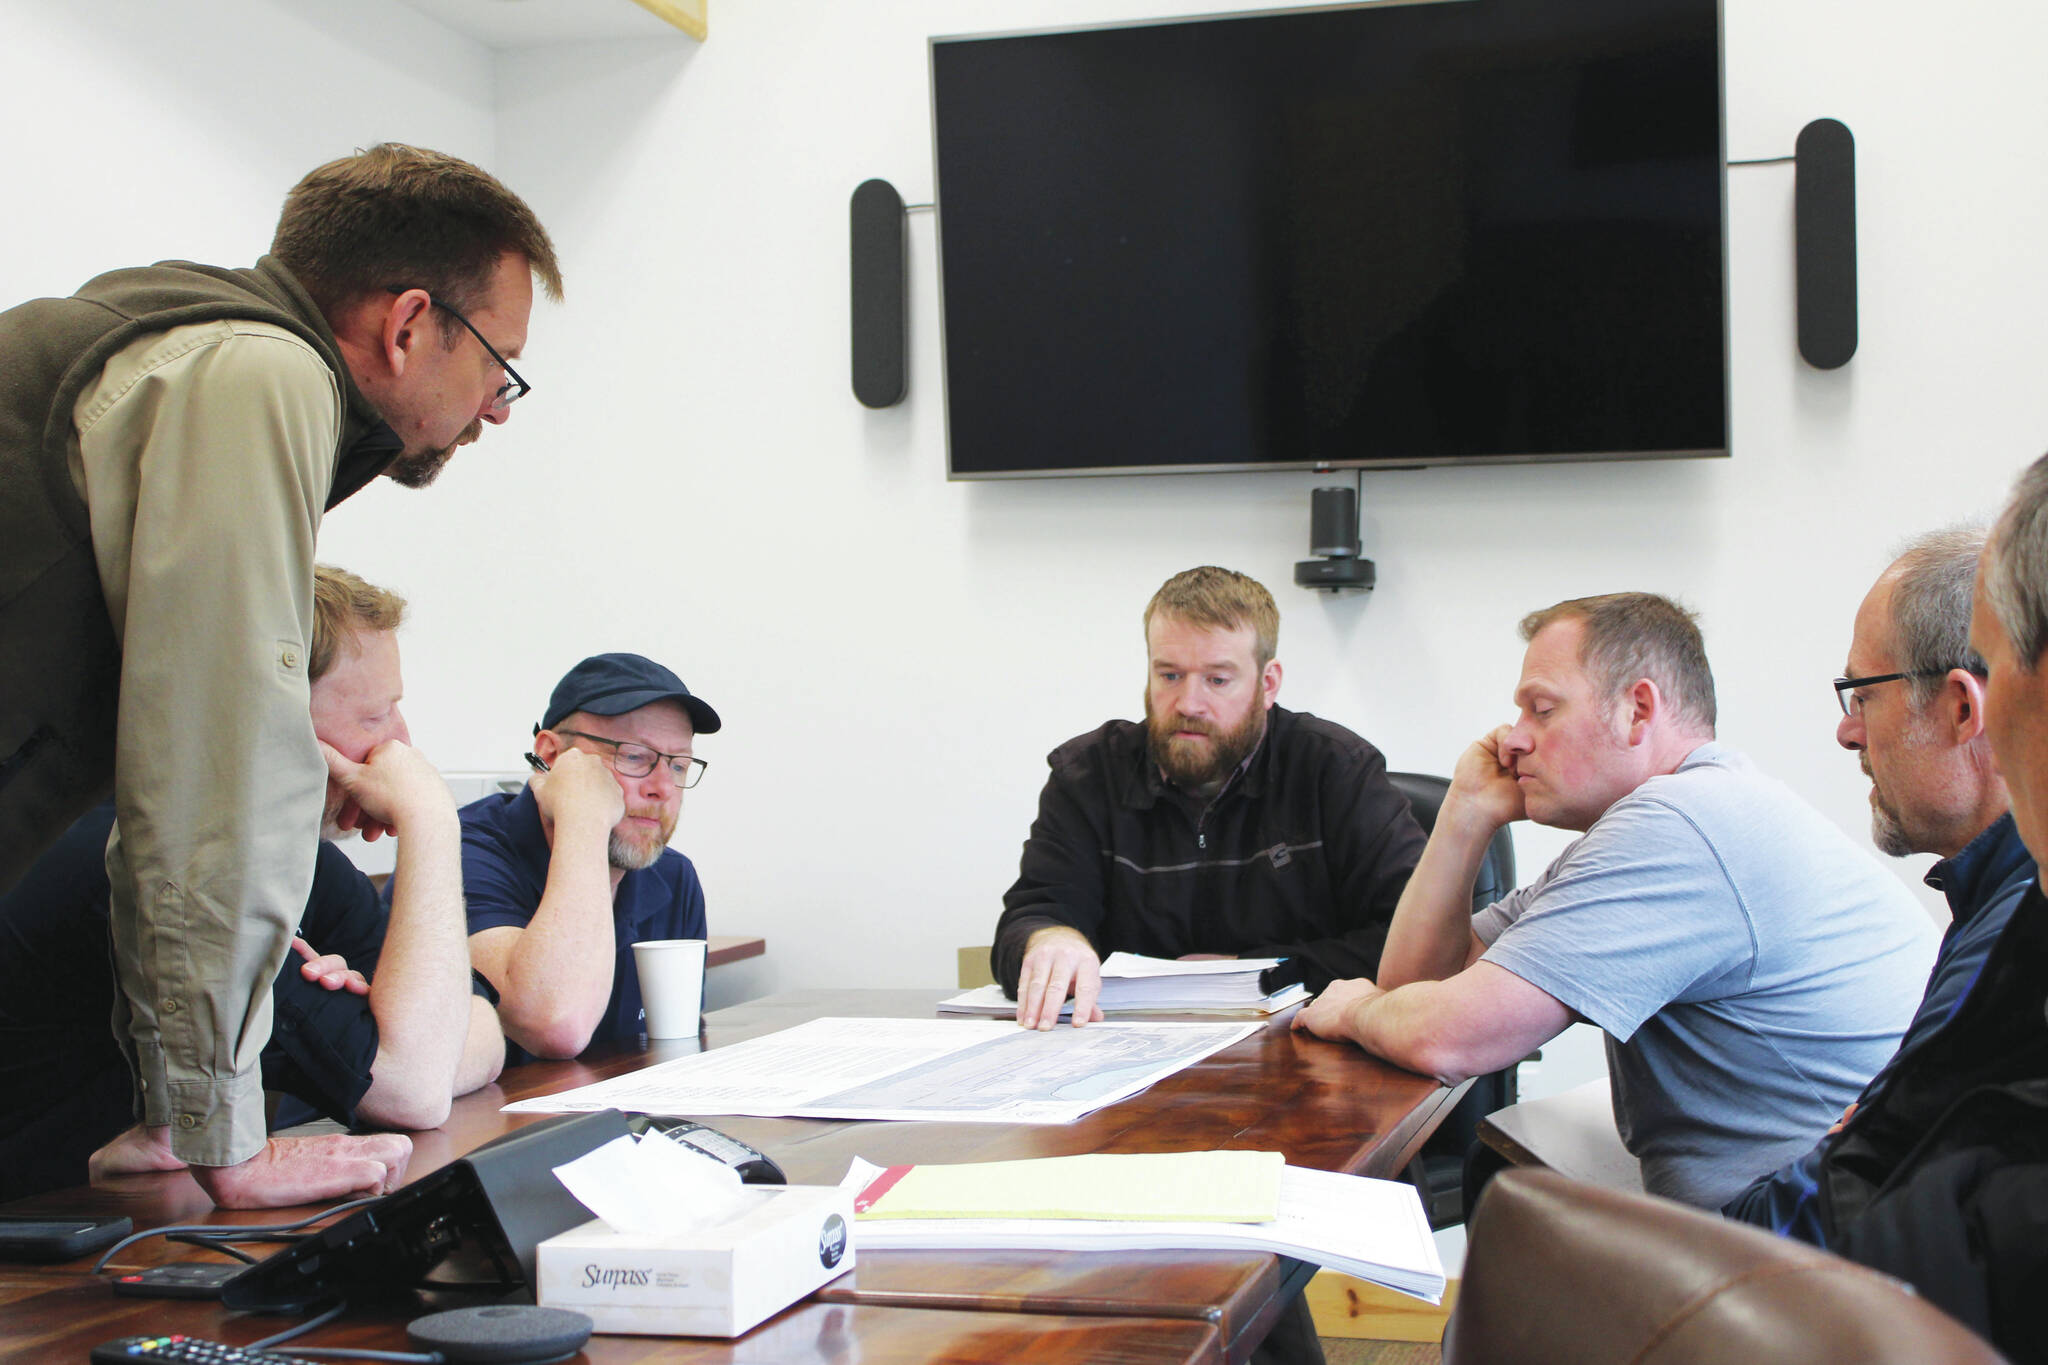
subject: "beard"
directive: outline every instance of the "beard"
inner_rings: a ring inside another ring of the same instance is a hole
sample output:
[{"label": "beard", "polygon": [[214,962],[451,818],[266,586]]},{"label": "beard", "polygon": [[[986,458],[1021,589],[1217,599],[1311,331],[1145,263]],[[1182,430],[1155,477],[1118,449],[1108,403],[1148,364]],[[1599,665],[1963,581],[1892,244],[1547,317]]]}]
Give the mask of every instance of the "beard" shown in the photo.
[{"label": "beard", "polygon": [[[1267,709],[1256,701],[1242,723],[1227,731],[1209,722],[1169,714],[1162,716],[1155,713],[1148,692],[1145,709],[1150,757],[1170,782],[1179,787],[1197,789],[1223,782],[1253,750],[1264,734]],[[1191,731],[1207,737],[1207,741],[1177,736],[1177,731]]]},{"label": "beard", "polygon": [[[676,816],[666,811],[658,810],[643,813],[661,821],[658,831],[649,831],[636,827],[615,826],[608,839],[608,862],[610,867],[624,871],[640,870],[652,865],[666,848],[675,828]],[[628,818],[637,813],[628,811]]]},{"label": "beard", "polygon": [[1878,851],[1889,856],[1902,858],[1918,852],[1914,841],[1905,829],[1897,814],[1884,799],[1879,791],[1873,786],[1871,812],[1871,837]]},{"label": "beard", "polygon": [[1920,851],[1919,842],[1907,829],[1899,811],[1878,785],[1871,771],[1866,752],[1862,766],[1865,774],[1872,779],[1870,799],[1872,841],[1879,852],[1892,857],[1906,857]]},{"label": "beard", "polygon": [[400,453],[386,468],[385,475],[401,486],[410,489],[422,489],[433,483],[458,447],[471,443],[480,435],[482,420],[474,418],[454,442],[442,448]]}]

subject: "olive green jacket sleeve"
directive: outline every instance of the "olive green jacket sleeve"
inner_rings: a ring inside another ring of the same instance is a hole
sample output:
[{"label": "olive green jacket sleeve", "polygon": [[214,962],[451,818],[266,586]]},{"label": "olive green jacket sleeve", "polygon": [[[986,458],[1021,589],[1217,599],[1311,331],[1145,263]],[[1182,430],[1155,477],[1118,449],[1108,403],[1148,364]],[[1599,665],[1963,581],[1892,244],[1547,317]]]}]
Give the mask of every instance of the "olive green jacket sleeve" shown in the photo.
[{"label": "olive green jacket sleeve", "polygon": [[108,848],[115,964],[121,988],[114,1025],[136,1073],[144,1122],[170,1125],[173,1151],[190,1164],[232,1165],[258,1154],[266,1138],[259,1055],[271,1032],[270,991],[309,893],[327,774],[311,730],[307,666],[315,540],[336,460],[342,402],[335,376],[315,352],[294,335],[266,324],[229,321],[181,327],[143,338],[117,354],[75,404],[76,478],[87,501],[100,580],[122,654],[116,766],[117,831]]}]

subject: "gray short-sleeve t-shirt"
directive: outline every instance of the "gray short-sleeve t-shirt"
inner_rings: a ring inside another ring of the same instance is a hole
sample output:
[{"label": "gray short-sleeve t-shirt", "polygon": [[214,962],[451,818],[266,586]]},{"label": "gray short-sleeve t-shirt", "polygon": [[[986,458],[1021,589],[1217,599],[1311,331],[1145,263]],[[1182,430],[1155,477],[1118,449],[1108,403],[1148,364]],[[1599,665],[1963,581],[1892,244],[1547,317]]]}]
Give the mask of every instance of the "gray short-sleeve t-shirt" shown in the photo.
[{"label": "gray short-sleeve t-shirt", "polygon": [[1711,742],[1615,804],[1533,882],[1474,916],[1486,959],[1535,985],[1605,1031],[1617,1126],[1652,1192],[1711,1208],[1812,1146],[1892,1053],[1923,991],[1939,937],[1931,919],[1895,877],[1804,801],[1733,750]]}]

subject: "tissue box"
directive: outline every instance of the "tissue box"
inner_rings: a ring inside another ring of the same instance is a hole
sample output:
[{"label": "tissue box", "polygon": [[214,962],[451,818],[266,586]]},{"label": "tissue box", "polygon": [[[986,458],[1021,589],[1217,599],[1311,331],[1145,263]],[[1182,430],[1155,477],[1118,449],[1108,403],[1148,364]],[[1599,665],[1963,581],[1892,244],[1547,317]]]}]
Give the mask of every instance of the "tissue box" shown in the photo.
[{"label": "tissue box", "polygon": [[626,1235],[597,1219],[545,1240],[538,1245],[538,1302],[545,1306],[576,1310],[591,1316],[599,1333],[736,1337],[853,1266],[851,1193],[834,1187],[749,1187],[747,1205],[724,1222],[672,1236]]}]

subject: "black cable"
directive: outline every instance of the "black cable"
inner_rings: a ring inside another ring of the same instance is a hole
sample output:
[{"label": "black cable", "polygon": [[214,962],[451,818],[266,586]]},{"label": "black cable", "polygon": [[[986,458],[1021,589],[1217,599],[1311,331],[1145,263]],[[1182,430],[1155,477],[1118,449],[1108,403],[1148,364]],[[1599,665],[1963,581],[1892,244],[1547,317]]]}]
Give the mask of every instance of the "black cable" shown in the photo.
[{"label": "black cable", "polygon": [[1731,160],[1725,163],[1729,166],[1764,165],[1788,163],[1795,162],[1797,158],[1793,154],[1775,157],[1735,160]]},{"label": "black cable", "polygon": [[272,1232],[259,1230],[241,1231],[215,1228],[215,1235],[192,1238],[190,1240],[223,1244],[230,1243],[272,1243],[295,1244],[320,1234],[305,1232]]},{"label": "black cable", "polygon": [[[444,1365],[445,1357],[439,1352],[422,1353],[386,1351],[363,1348],[337,1348],[297,1347],[292,1355],[405,1362],[409,1365]],[[247,1351],[267,1350],[301,1336],[333,1321],[347,1311],[349,1304],[344,1299],[325,1312],[291,1328],[240,1348]]]},{"label": "black cable", "polygon": [[170,1242],[191,1245],[224,1255],[247,1264],[258,1264],[258,1258],[234,1247],[221,1243],[213,1238],[181,1233],[171,1233],[166,1235],[165,1241]]},{"label": "black cable", "polygon": [[336,1302],[332,1308],[283,1331],[249,1344],[241,1349],[251,1351],[264,1350],[295,1338],[333,1321],[344,1313],[350,1305],[344,1300]]},{"label": "black cable", "polygon": [[274,1225],[253,1225],[241,1228],[218,1225],[169,1225],[133,1233],[110,1246],[92,1267],[94,1273],[103,1270],[114,1255],[135,1243],[152,1237],[176,1234],[193,1234],[216,1237],[224,1241],[258,1241],[288,1233],[296,1232],[336,1216],[379,1201],[377,1196],[342,1203],[293,1223]]}]

